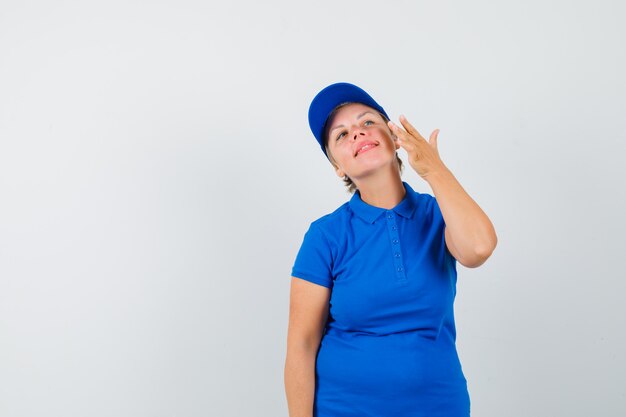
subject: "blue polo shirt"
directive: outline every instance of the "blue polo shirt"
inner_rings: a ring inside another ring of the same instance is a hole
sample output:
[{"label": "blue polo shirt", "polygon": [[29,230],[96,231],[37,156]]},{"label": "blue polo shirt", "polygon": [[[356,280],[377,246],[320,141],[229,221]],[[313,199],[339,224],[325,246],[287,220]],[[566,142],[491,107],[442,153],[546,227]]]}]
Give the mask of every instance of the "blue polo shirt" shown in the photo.
[{"label": "blue polo shirt", "polygon": [[366,416],[468,416],[470,405],[466,382],[455,347],[456,334],[453,307],[457,281],[456,260],[447,249],[444,237],[445,224],[436,199],[431,195],[414,191],[407,183],[403,182],[406,193],[402,201],[391,210],[365,204],[357,190],[350,200],[334,211],[312,222],[306,233],[292,269],[292,276],[329,288],[331,292],[328,318],[316,360],[316,380],[314,417]]}]

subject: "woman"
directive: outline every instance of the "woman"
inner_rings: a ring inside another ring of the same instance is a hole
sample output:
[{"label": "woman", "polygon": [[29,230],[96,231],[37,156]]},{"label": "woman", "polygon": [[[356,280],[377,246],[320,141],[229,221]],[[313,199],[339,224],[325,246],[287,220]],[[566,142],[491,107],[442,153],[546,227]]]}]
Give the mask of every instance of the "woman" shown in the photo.
[{"label": "woman", "polygon": [[[457,417],[470,415],[470,399],[455,344],[456,335],[453,307],[456,290],[456,262],[471,268],[482,265],[495,249],[497,240],[494,228],[487,216],[465,191],[440,159],[437,147],[437,129],[427,142],[404,116],[400,117],[401,127],[391,122],[384,109],[365,91],[352,84],[335,83],[320,91],[309,106],[309,121],[312,132],[338,175],[354,193],[351,199],[332,212],[312,222],[305,235],[292,270],[287,354],[285,366],[285,386],[290,417],[397,416]],[[396,153],[401,147],[407,152],[409,164],[431,187],[434,195],[416,192],[401,178],[402,162]]]}]

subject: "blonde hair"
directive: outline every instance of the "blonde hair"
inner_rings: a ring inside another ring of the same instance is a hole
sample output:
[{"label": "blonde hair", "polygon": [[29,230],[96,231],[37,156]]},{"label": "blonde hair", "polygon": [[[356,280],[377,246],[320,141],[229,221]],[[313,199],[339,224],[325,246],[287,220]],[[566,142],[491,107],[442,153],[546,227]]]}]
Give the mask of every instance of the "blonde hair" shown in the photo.
[{"label": "blonde hair", "polygon": [[[330,113],[324,126],[323,133],[323,139],[325,152],[326,152],[333,167],[337,168],[337,164],[332,155],[328,146],[328,135],[330,126],[331,125],[327,122],[331,120],[339,109],[349,104],[353,104],[353,102],[347,102],[339,105]],[[342,180],[343,180],[348,192],[352,194],[356,191],[357,187],[350,178],[345,174]],[[398,165],[400,175],[402,175],[403,169],[403,163],[396,151],[396,158]],[[381,112],[377,111],[386,123],[390,120]]]}]

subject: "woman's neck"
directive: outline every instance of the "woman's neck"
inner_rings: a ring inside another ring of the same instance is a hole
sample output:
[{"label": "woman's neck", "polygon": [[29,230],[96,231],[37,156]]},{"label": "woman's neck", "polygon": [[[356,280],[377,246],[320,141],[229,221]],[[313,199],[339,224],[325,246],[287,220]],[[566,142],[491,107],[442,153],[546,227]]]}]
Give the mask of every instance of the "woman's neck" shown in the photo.
[{"label": "woman's neck", "polygon": [[397,168],[385,172],[381,172],[377,175],[368,177],[359,182],[357,185],[362,201],[372,206],[388,209],[391,209],[399,204],[405,196],[406,192]]}]

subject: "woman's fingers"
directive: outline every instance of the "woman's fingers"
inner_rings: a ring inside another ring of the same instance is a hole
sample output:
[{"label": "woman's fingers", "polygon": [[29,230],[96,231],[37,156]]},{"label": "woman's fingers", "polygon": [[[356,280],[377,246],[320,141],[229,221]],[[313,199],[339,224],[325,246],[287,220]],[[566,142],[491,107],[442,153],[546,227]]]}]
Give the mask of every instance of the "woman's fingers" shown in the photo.
[{"label": "woman's fingers", "polygon": [[388,125],[392,131],[397,135],[395,136],[401,137],[405,140],[408,139],[409,134],[403,129],[391,121],[388,121]]},{"label": "woman's fingers", "polygon": [[426,140],[420,134],[408,120],[404,115],[400,115],[399,119],[403,126],[406,130],[409,133],[413,136],[417,138],[421,138],[422,140]]},{"label": "woman's fingers", "polygon": [[399,144],[407,153],[410,156],[414,155],[418,150],[418,144],[415,138],[398,126],[389,121],[389,124],[393,133],[397,136]]},{"label": "woman's fingers", "polygon": [[409,136],[410,136],[405,130],[401,128],[391,121],[388,121],[388,125],[389,127],[396,136],[401,144],[403,144],[409,141]]},{"label": "woman's fingers", "polygon": [[407,132],[402,128],[389,120],[388,124],[393,132],[398,138],[401,145],[407,150],[415,148],[418,144],[418,139],[414,137],[414,136]]}]

